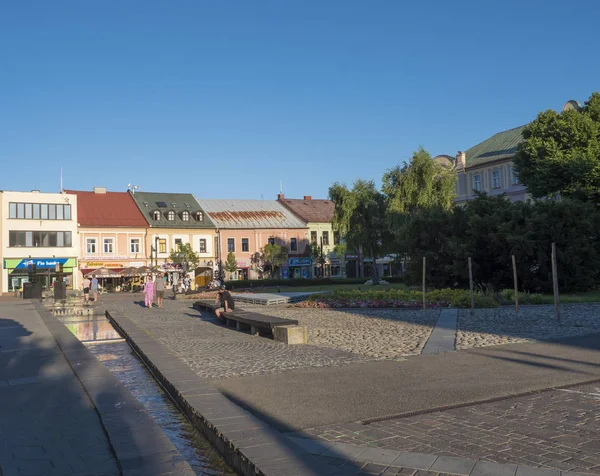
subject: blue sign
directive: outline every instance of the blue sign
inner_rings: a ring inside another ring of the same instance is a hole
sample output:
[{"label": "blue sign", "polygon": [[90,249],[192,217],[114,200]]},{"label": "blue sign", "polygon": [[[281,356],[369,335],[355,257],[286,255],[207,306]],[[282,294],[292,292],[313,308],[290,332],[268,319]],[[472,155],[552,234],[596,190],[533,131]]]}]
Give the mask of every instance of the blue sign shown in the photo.
[{"label": "blue sign", "polygon": [[282,279],[289,279],[289,269],[287,268],[282,268]]},{"label": "blue sign", "polygon": [[30,266],[35,265],[37,269],[55,269],[57,264],[61,264],[64,265],[68,260],[68,258],[35,258],[31,259],[25,259],[20,262],[14,269],[28,269]]},{"label": "blue sign", "polygon": [[295,258],[289,258],[288,261],[288,265],[291,266],[311,266],[312,264],[312,259],[309,257],[297,257]]}]

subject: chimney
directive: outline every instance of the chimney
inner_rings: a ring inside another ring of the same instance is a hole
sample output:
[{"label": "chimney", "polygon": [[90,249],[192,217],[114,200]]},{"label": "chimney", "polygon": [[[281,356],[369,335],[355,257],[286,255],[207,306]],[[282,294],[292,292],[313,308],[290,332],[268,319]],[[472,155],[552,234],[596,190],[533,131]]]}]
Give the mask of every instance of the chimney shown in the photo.
[{"label": "chimney", "polygon": [[107,193],[107,189],[103,187],[94,187],[93,192],[96,194],[105,194]]},{"label": "chimney", "polygon": [[312,200],[312,196],[304,196],[304,200]]},{"label": "chimney", "polygon": [[466,167],[466,153],[461,151],[458,151],[456,155],[456,169],[458,170],[462,170],[464,171]]},{"label": "chimney", "polygon": [[283,200],[285,198],[283,193],[279,193],[277,197],[278,200]]}]

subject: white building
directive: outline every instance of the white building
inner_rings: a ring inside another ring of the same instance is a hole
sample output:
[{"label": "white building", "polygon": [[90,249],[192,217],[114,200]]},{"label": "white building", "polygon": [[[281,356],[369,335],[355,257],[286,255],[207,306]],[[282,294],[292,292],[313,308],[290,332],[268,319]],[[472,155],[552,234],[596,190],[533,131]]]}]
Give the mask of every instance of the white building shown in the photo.
[{"label": "white building", "polygon": [[22,287],[22,283],[28,281],[29,265],[35,264],[43,288],[49,286],[56,279],[57,265],[62,265],[65,278],[69,288],[79,288],[77,268],[77,260],[80,254],[80,241],[77,235],[77,196],[65,193],[42,193],[38,191],[24,192],[2,191],[0,195],[1,199],[0,220],[1,225],[0,246],[2,261],[2,272],[0,278],[0,293],[12,292],[16,287]]}]

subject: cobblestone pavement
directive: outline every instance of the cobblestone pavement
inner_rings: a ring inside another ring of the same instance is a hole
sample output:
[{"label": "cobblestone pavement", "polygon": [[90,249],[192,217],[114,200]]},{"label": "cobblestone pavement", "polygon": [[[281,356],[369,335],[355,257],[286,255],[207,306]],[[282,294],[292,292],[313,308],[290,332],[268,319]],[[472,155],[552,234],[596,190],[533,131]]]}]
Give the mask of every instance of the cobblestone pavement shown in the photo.
[{"label": "cobblestone pavement", "polygon": [[429,310],[425,312],[417,310],[381,309],[355,309],[343,310],[292,308],[285,306],[267,306],[240,304],[240,307],[269,315],[298,320],[300,324],[308,326],[309,344],[351,352],[378,358],[392,359],[409,355],[420,354],[436,323],[440,310]]},{"label": "cobblestone pavement", "polygon": [[600,304],[573,304],[561,306],[561,325],[557,324],[554,306],[541,305],[533,306],[522,306],[520,312],[516,313],[513,307],[504,307],[492,309],[477,309],[473,317],[468,310],[460,310],[459,314],[456,341],[457,350],[475,347],[542,340],[551,338],[573,336],[588,334],[600,331]]},{"label": "cobblestone pavement", "polygon": [[323,367],[372,360],[370,357],[340,350],[312,345],[290,346],[264,338],[251,336],[222,326],[208,313],[204,313],[203,318],[199,318],[199,312],[191,308],[192,303],[188,301],[165,301],[165,309],[148,309],[119,296],[118,298],[106,298],[99,305],[108,310],[118,310],[131,319],[139,326],[144,329],[192,368],[199,376],[209,379],[217,379],[256,374],[267,374],[281,371],[311,367]]},{"label": "cobblestone pavement", "polygon": [[600,474],[600,384],[590,384],[561,390],[555,390],[483,404],[411,417],[363,425],[356,423],[334,425],[304,431],[304,433],[320,439],[355,444],[365,444],[404,451],[486,460],[501,463],[511,463],[576,472]]}]

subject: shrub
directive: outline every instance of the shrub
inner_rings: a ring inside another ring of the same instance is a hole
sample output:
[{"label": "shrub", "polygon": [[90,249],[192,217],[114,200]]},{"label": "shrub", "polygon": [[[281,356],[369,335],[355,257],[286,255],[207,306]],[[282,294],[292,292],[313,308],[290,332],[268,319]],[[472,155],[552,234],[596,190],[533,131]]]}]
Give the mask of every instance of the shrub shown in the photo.
[{"label": "shrub", "polygon": [[226,287],[229,289],[273,287],[275,286],[288,287],[322,286],[336,284],[362,284],[366,282],[366,278],[339,279],[327,278],[313,278],[311,279],[273,279],[251,280],[244,280],[226,281]]}]

